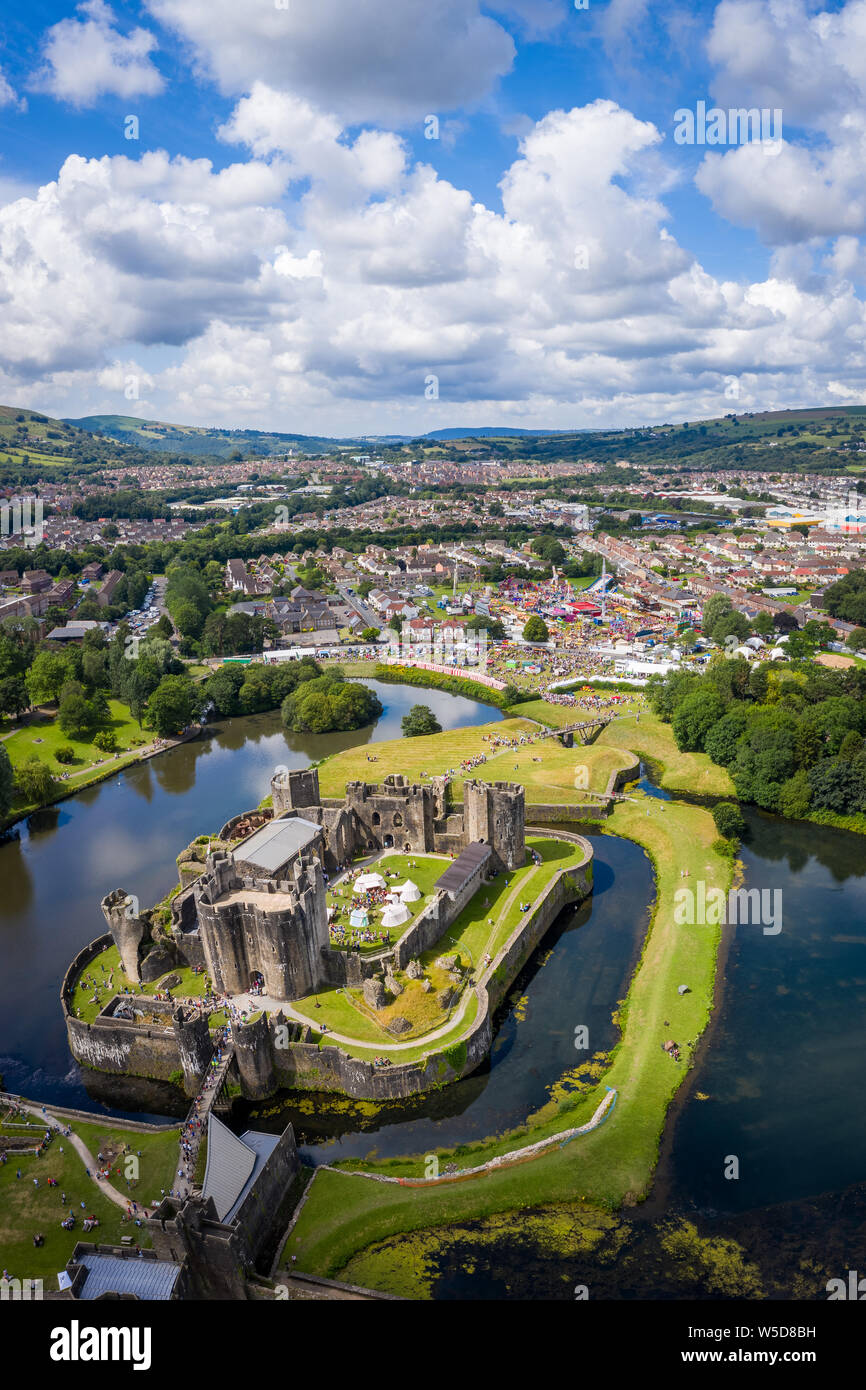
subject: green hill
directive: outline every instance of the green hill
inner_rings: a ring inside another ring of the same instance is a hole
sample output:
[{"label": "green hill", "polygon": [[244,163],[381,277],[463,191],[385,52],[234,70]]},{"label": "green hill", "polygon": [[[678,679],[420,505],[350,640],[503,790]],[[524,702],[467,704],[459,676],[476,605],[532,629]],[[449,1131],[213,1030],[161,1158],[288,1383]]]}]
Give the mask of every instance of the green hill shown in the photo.
[{"label": "green hill", "polygon": [[300,452],[316,453],[344,442],[333,438],[278,432],[187,426],[118,415],[94,415],[69,420],[65,423],[96,435],[147,450],[194,457],[206,456],[228,458],[237,451],[244,457],[257,454],[266,457],[285,454],[290,449]]}]

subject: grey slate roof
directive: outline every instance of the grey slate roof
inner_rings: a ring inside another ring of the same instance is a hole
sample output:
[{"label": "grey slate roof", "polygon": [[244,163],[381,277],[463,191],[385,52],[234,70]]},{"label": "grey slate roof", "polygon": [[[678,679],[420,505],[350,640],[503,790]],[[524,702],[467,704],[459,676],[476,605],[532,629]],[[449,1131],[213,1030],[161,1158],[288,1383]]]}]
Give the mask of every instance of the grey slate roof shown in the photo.
[{"label": "grey slate roof", "polygon": [[459,892],[472,875],[491,855],[490,846],[482,841],[475,841],[466,846],[458,857],[436,882],[435,888],[452,894]]},{"label": "grey slate roof", "polygon": [[106,1293],[135,1294],[139,1299],[165,1301],[170,1299],[181,1267],[173,1262],[148,1260],[132,1256],[123,1257],[94,1252],[80,1256],[76,1262],[86,1267],[87,1274],[80,1296],[82,1300],[93,1300]]},{"label": "grey slate roof", "polygon": [[297,853],[311,843],[320,833],[320,827],[312,822],[296,816],[288,818],[269,821],[235,849],[235,859],[255,866],[267,872],[273,873]]},{"label": "grey slate roof", "polygon": [[248,1130],[240,1139],[212,1113],[208,1122],[208,1147],[206,1168],[202,1192],[203,1198],[213,1197],[219,1221],[229,1223],[234,1218],[259,1174],[279,1141],[278,1136]]}]

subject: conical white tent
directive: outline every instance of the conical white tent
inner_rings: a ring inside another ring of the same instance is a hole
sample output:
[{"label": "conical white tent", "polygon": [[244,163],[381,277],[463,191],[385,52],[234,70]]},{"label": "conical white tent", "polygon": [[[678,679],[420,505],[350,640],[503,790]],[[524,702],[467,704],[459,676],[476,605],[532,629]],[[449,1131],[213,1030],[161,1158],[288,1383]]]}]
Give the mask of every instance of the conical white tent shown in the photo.
[{"label": "conical white tent", "polygon": [[404,924],[410,918],[410,914],[407,908],[401,904],[387,907],[384,912],[381,921],[381,926],[386,929],[395,928]]},{"label": "conical white tent", "polygon": [[350,915],[350,926],[353,928],[365,928],[369,926],[369,916],[365,909],[354,909]]},{"label": "conical white tent", "polygon": [[379,873],[367,873],[359,876],[354,885],[354,894],[364,893],[375,888],[386,888],[385,879]]},{"label": "conical white tent", "polygon": [[408,879],[397,891],[403,903],[410,903],[419,901],[421,897],[420,891],[415,883]]}]

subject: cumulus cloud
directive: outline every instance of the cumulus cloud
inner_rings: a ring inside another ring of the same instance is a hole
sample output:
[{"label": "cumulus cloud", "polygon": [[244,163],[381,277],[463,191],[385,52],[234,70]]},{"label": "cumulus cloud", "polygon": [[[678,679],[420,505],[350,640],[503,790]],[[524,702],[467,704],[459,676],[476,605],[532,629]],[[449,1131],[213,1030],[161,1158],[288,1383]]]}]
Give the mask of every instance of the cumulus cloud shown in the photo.
[{"label": "cumulus cloud", "polygon": [[77,8],[83,19],[65,18],[47,30],[42,43],[43,65],[36,75],[33,86],[75,106],[88,106],[104,95],[115,95],[128,98],[158,95],[164,89],[164,80],[149,56],[157,48],[157,40],[151,32],[139,27],[124,36],[115,26],[115,14],[103,0],[86,0]]},{"label": "cumulus cloud", "polygon": [[866,0],[850,0],[838,10],[817,12],[801,0],[721,0],[707,42],[707,53],[717,68],[712,97],[722,108],[780,110],[785,143],[775,159],[752,146],[707,154],[698,171],[697,184],[727,220],[755,228],[769,244],[795,243],[811,239],[866,232],[866,204],[862,193],[866,171]]},{"label": "cumulus cloud", "polygon": [[342,143],[342,126],[337,118],[316,108],[303,98],[275,90],[260,82],[255,82],[250,94],[238,103],[228,121],[217,132],[224,141],[247,146],[255,156],[264,157],[277,154],[285,157],[286,166],[293,179],[309,178],[347,196],[357,196],[392,188],[403,174],[406,157],[404,143],[391,132],[363,130],[352,143]]},{"label": "cumulus cloud", "polygon": [[[326,432],[418,431],[446,423],[486,423],[498,419],[546,424],[609,423],[719,413],[728,376],[737,375],[743,408],[828,398],[829,389],[854,389],[862,373],[864,313],[847,273],[857,256],[843,237],[820,274],[810,276],[796,258],[779,256],[766,282],[718,281],[675,240],[662,199],[647,195],[645,171],[661,159],[658,129],[608,101],[551,113],[528,130],[500,183],[501,208],[491,208],[423,163],[413,163],[396,135],[370,130],[348,136],[337,118],[262,82],[238,102],[222,130],[223,139],[248,147],[251,157],[217,172],[208,160],[184,160],[155,151],[138,158],[67,159],[57,180],[0,208],[0,298],[4,305],[0,382],[5,398],[18,401],[29,382],[37,405],[57,410],[64,392],[82,409],[121,410],[120,385],[138,361],[150,410],[166,419],[259,423]],[[424,399],[428,375],[439,378],[439,401]]]},{"label": "cumulus cloud", "polygon": [[201,69],[214,79],[225,94],[248,92],[257,81],[300,97],[337,114],[346,125],[372,121],[393,125],[423,119],[425,114],[447,111],[482,99],[512,66],[516,48],[504,26],[482,12],[477,0],[351,0],[318,0],[313,4],[291,2],[283,10],[264,0],[145,0],[152,15],[190,44]]}]

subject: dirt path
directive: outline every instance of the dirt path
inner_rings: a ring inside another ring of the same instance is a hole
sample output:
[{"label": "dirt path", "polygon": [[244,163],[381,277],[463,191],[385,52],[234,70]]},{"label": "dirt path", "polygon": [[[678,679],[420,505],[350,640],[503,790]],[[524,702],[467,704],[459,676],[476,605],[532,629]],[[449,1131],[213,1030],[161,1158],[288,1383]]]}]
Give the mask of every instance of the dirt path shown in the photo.
[{"label": "dirt path", "polygon": [[56,1131],[69,1141],[80,1157],[90,1177],[102,1194],[116,1205],[126,1211],[129,1199],[123,1196],[105,1179],[100,1177],[97,1172],[97,1162],[84,1142],[73,1130],[71,1134],[66,1134],[57,1120],[46,1108],[18,1101],[19,1108],[37,1117],[49,1128],[53,1125]]}]

